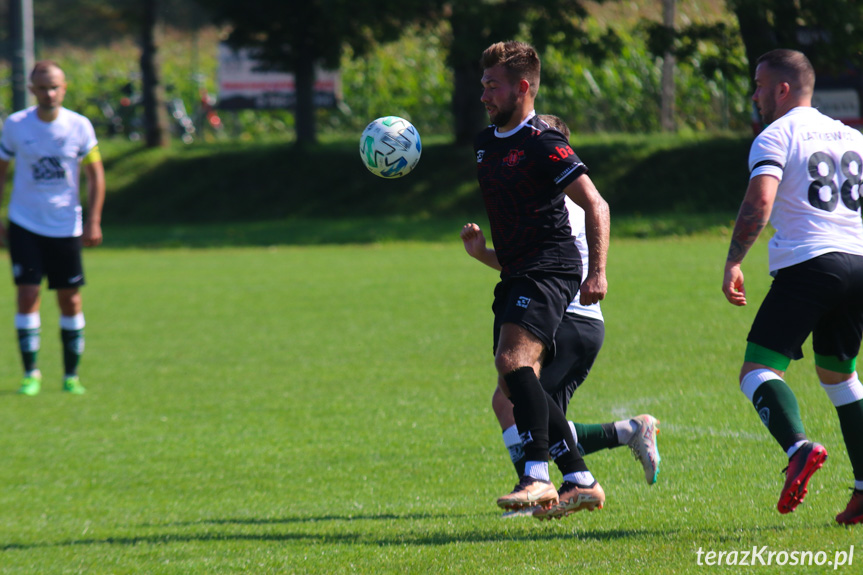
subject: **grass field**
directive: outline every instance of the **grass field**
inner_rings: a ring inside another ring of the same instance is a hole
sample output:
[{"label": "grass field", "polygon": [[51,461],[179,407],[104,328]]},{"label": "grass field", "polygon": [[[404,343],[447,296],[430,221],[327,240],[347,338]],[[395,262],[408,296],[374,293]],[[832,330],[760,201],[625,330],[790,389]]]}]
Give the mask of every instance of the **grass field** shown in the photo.
[{"label": "grass field", "polygon": [[[727,240],[716,234],[682,239],[614,240],[610,253],[606,343],[589,381],[572,401],[570,417],[596,423],[648,411],[662,420],[662,468],[657,486],[647,487],[640,467],[624,448],[592,455],[587,461],[609,496],[605,509],[543,524],[530,519],[502,520],[493,502],[516,482],[489,405],[494,378],[490,346],[492,272],[468,258],[458,242],[149,250],[104,248],[87,252],[87,349],[81,370],[88,394],[75,398],[60,393],[56,304],[43,305],[42,394],[33,398],[15,395],[20,374],[12,321],[13,286],[3,281],[0,291],[7,308],[0,366],[0,574],[437,573],[697,573],[718,569],[699,564],[698,551],[812,551],[829,560],[857,545],[852,564],[836,571],[859,573],[863,530],[838,527],[832,518],[847,504],[852,476],[833,409],[812,375],[811,353],[789,370],[788,380],[799,396],[808,433],[826,445],[832,457],[813,480],[807,501],[790,517],[775,512],[785,459],[735,385],[746,332],[768,282],[765,245],[760,243],[745,264],[751,305],[740,310],[726,303],[719,288]],[[834,566],[775,566],[764,569],[777,573],[829,572]],[[750,568],[722,567],[720,572],[748,572]]]}]

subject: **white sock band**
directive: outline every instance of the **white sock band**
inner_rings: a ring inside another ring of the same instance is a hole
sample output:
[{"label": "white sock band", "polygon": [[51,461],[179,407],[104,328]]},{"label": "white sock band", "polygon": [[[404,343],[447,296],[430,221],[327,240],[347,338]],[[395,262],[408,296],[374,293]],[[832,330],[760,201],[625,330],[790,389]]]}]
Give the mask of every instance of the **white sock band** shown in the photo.
[{"label": "white sock band", "polygon": [[863,490],[863,481],[856,481],[855,479],[855,489],[859,490]]},{"label": "white sock band", "polygon": [[835,407],[846,405],[863,399],[863,386],[855,372],[849,380],[836,384],[829,385],[822,382],[821,385],[824,390]]},{"label": "white sock band", "polygon": [[84,313],[79,313],[74,316],[65,316],[61,315],[59,322],[61,329],[68,330],[82,330],[85,326]]},{"label": "white sock band", "polygon": [[15,325],[16,329],[36,329],[41,327],[40,311],[39,311],[28,314],[15,314]]},{"label": "white sock band", "polygon": [[548,462],[531,461],[527,461],[525,465],[525,474],[533,478],[546,481],[550,480],[548,465]]},{"label": "white sock band", "polygon": [[626,445],[630,440],[638,428],[638,423],[633,419],[623,420],[614,422],[614,426],[617,434],[619,445]]},{"label": "white sock band", "polygon": [[741,390],[752,403],[754,394],[758,387],[764,382],[772,380],[780,380],[784,381],[783,378],[771,370],[762,368],[754,370],[746,374],[741,381],[740,386]]},{"label": "white sock band", "polygon": [[596,480],[590,471],[583,471],[579,472],[573,472],[564,476],[564,481],[568,481],[584,487],[589,487],[593,485]]}]

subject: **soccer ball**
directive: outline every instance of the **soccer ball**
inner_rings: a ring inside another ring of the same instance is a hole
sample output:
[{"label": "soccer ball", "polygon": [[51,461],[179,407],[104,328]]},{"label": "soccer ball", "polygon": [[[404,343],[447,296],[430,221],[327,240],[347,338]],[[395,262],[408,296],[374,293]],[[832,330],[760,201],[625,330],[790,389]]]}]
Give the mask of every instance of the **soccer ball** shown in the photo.
[{"label": "soccer ball", "polygon": [[419,133],[409,121],[396,116],[385,116],[372,121],[363,132],[360,141],[360,155],[366,167],[375,175],[389,179],[402,177],[408,174],[416,167],[421,155],[421,142]]}]

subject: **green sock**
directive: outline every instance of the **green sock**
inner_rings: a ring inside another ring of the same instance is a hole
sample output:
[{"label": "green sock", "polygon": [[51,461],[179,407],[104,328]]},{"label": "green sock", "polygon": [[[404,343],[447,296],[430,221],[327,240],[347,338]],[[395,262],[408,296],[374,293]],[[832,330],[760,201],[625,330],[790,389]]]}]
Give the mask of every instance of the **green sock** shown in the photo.
[{"label": "green sock", "polygon": [[848,453],[855,479],[858,480],[863,480],[863,400],[857,400],[859,401],[836,407],[841,429]]},{"label": "green sock", "polygon": [[78,365],[84,350],[84,340],[83,329],[71,330],[61,329],[61,337],[63,348],[64,376],[73,376],[77,374]]},{"label": "green sock", "polygon": [[573,422],[576,430],[578,443],[585,455],[598,451],[619,446],[616,431],[613,424],[584,424]]},{"label": "green sock", "polygon": [[775,379],[771,379],[760,384],[752,395],[752,402],[762,421],[769,431],[785,451],[799,441],[807,439],[800,414],[798,403],[794,394],[788,385],[778,377]]},{"label": "green sock", "polygon": [[851,374],[851,378],[844,382],[829,385],[822,383],[823,388],[837,411],[841,429],[856,481],[863,481],[863,386],[856,374]]},{"label": "green sock", "polygon": [[37,368],[37,360],[40,347],[40,328],[20,329],[17,329],[19,349],[22,360],[23,368],[25,373],[29,373],[33,371]]}]

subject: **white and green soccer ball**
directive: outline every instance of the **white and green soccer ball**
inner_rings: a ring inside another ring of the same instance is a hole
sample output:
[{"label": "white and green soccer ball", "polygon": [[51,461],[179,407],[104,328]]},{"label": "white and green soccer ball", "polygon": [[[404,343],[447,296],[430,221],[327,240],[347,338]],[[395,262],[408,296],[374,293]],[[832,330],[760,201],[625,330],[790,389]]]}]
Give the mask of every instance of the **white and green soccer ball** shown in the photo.
[{"label": "white and green soccer ball", "polygon": [[409,121],[397,116],[385,116],[372,121],[363,132],[360,142],[360,155],[365,166],[374,174],[383,178],[391,179],[402,177],[408,174],[416,167],[421,155],[421,141],[419,133]]}]

